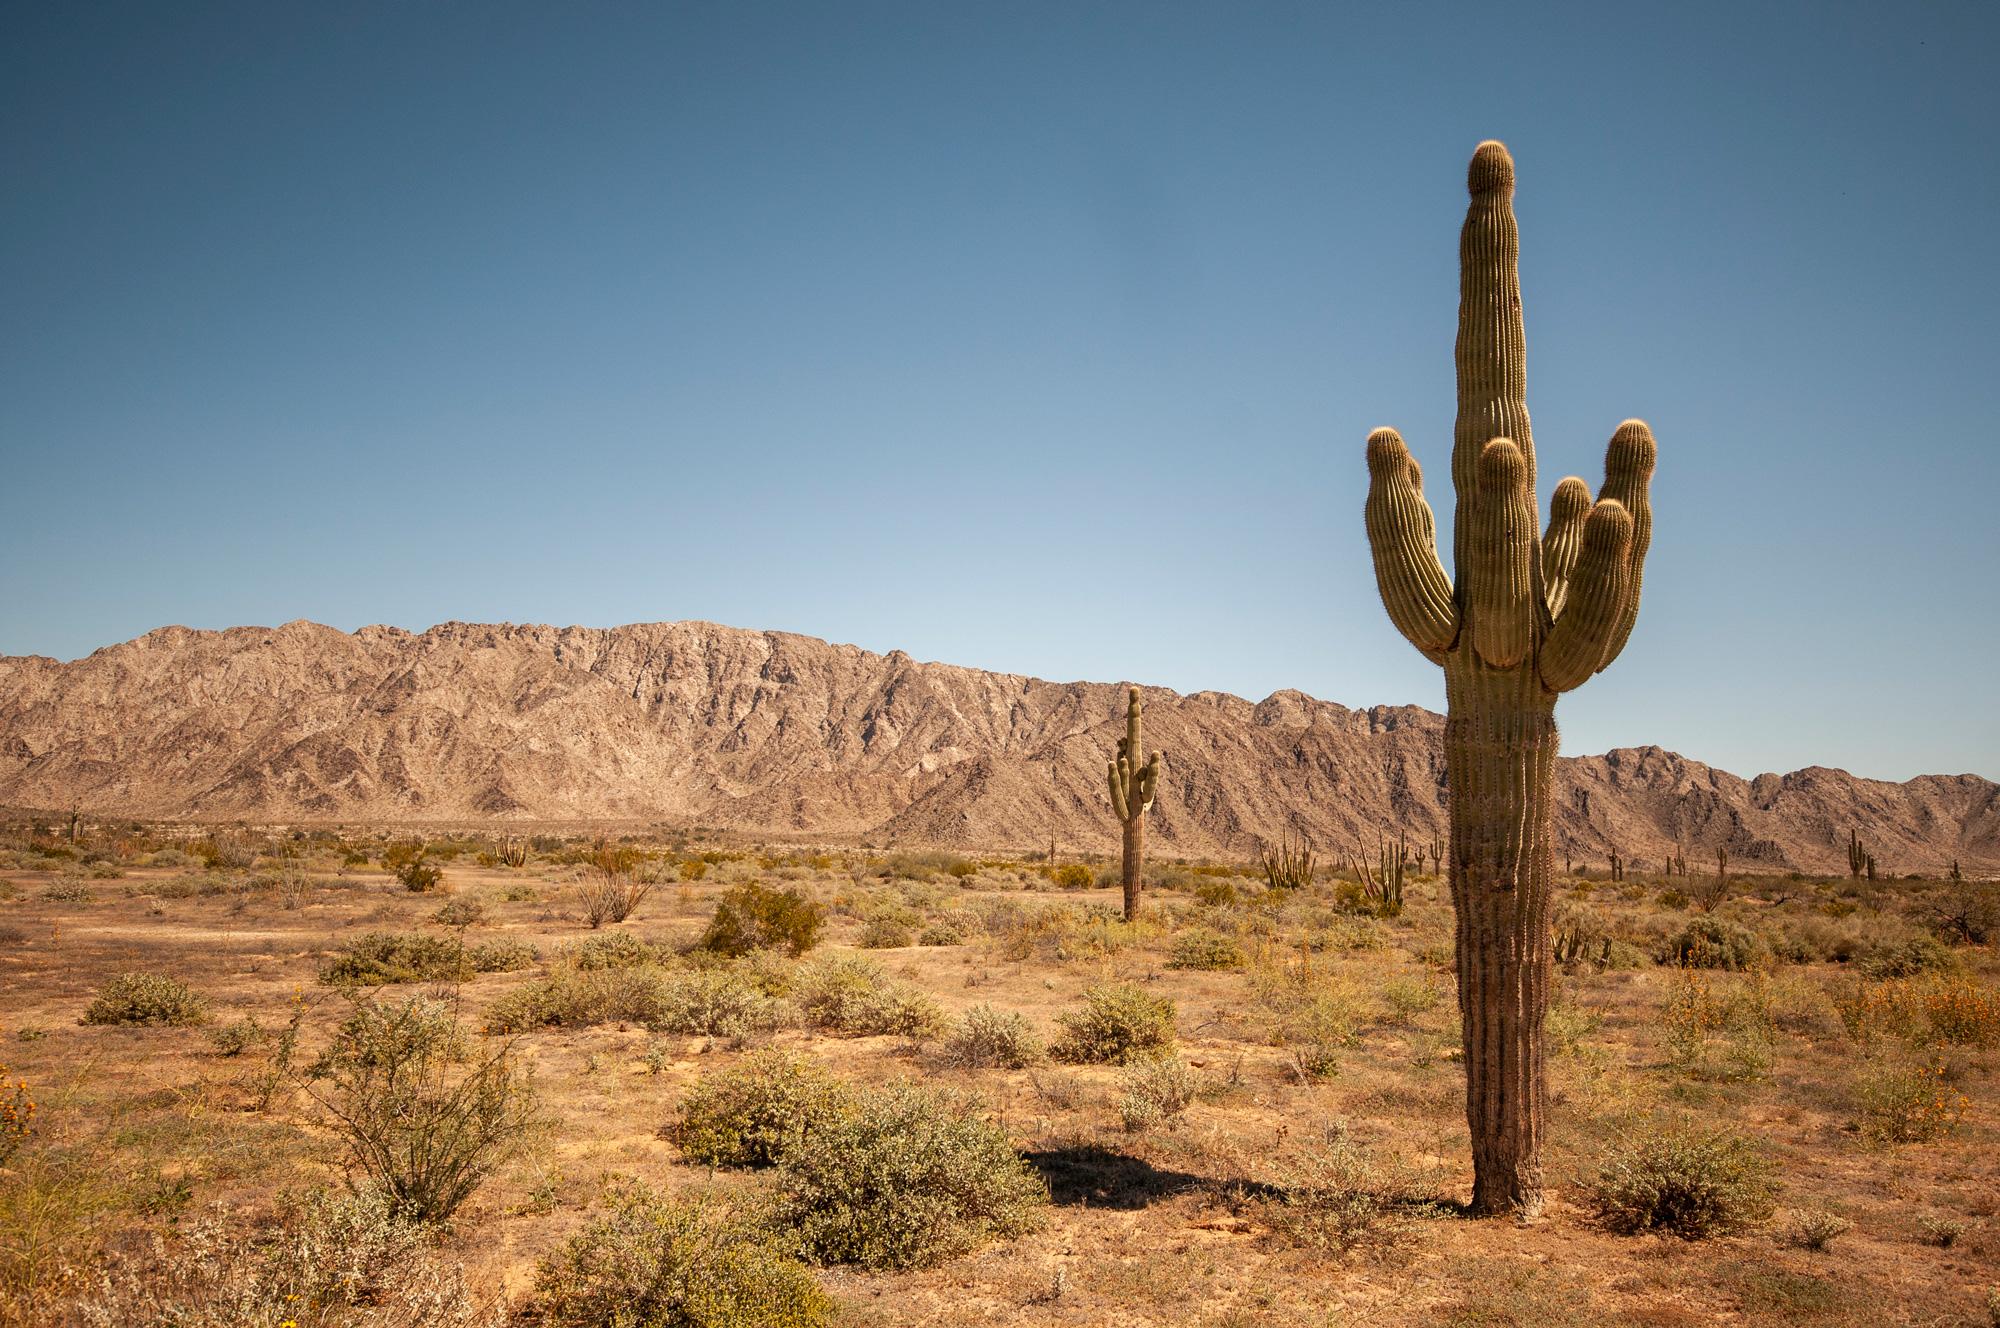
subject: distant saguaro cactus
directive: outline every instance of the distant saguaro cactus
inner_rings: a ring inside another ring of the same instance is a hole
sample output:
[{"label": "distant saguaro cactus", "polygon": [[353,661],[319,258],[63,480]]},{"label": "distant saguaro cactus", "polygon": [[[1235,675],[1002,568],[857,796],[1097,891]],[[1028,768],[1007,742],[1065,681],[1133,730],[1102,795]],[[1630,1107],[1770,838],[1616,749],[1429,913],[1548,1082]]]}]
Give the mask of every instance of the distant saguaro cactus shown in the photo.
[{"label": "distant saguaro cactus", "polygon": [[1596,502],[1584,481],[1570,476],[1554,488],[1546,534],[1536,534],[1534,450],[1525,400],[1525,362],[1512,159],[1502,143],[1480,144],[1467,172],[1470,201],[1460,241],[1461,293],[1456,350],[1457,410],[1451,471],[1456,491],[1455,577],[1447,577],[1435,550],[1433,513],[1423,497],[1420,468],[1396,430],[1376,429],[1366,444],[1371,483],[1364,515],[1381,596],[1394,626],[1445,672],[1448,708],[1446,747],[1450,810],[1450,883],[1457,919],[1457,960],[1477,1213],[1540,1209],[1546,1111],[1545,1022],[1552,965],[1550,916],[1552,776],[1558,743],[1553,704],[1619,656],[1634,626],[1651,523],[1648,487],[1657,448],[1646,423],[1627,419],[1612,434]]},{"label": "distant saguaro cactus", "polygon": [[1118,741],[1118,757],[1108,762],[1107,773],[1113,808],[1123,825],[1122,885],[1125,920],[1134,920],[1139,913],[1144,845],[1144,816],[1153,804],[1163,755],[1156,750],[1144,764],[1140,764],[1142,707],[1139,687],[1129,689],[1126,736]]}]

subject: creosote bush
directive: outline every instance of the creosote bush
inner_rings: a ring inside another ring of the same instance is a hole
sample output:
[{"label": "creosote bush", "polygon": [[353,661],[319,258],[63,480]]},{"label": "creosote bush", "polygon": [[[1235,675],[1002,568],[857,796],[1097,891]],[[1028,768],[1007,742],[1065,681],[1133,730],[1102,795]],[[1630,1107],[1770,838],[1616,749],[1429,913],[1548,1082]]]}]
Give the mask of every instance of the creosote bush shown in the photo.
[{"label": "creosote bush", "polygon": [[1624,1235],[1657,1231],[1692,1240],[1730,1233],[1769,1217],[1775,1193],[1770,1164],[1745,1140],[1729,1135],[1669,1127],[1642,1130],[1612,1153],[1586,1187],[1588,1199],[1607,1228]]},{"label": "creosote bush", "polygon": [[1656,955],[1659,962],[1666,965],[1741,970],[1750,967],[1762,950],[1755,936],[1742,926],[1723,918],[1704,916],[1690,919],[1686,925],[1663,941]]},{"label": "creosote bush", "polygon": [[459,937],[416,932],[369,932],[352,940],[320,969],[319,981],[334,985],[374,985],[463,981],[476,973],[512,971],[528,966],[535,958],[533,947],[522,941],[498,940],[467,947]]},{"label": "creosote bush", "polygon": [[676,1119],[663,1132],[691,1161],[725,1167],[764,1167],[778,1164],[811,1134],[834,1124],[852,1108],[854,1098],[846,1085],[813,1059],[791,1052],[774,1049],[754,1053],[733,1067],[704,1077],[689,1092]]},{"label": "creosote bush", "polygon": [[1018,1234],[1030,1228],[1048,1195],[1042,1181],[1016,1154],[999,1128],[980,1117],[975,1103],[958,1095],[905,1084],[870,1094],[830,1127],[808,1133],[779,1167],[773,1229],[792,1232],[805,1259],[824,1264],[851,1263],[875,1270],[931,1267],[974,1249],[991,1238]]},{"label": "creosote bush", "polygon": [[79,1021],[87,1025],[147,1025],[192,1026],[207,1022],[210,1017],[206,1001],[179,979],[159,974],[128,972],[117,975],[101,988]]},{"label": "creosote bush", "polygon": [[773,890],[753,880],[731,888],[720,899],[715,913],[697,946],[702,949],[736,957],[760,949],[781,949],[795,957],[815,947],[826,918],[824,909],[794,889]]},{"label": "creosote bush", "polygon": [[550,1328],[820,1328],[833,1322],[836,1306],[805,1268],[781,1252],[770,1236],[709,1199],[669,1196],[635,1183],[616,1195],[610,1212],[587,1225],[539,1265],[530,1309],[535,1322]]},{"label": "creosote bush", "polygon": [[1050,1050],[1057,1060],[1073,1063],[1109,1063],[1123,1065],[1134,1059],[1151,1057],[1169,1051],[1175,1043],[1175,1004],[1170,998],[1153,997],[1131,983],[1092,987],[1084,992],[1085,1008],[1061,1013],[1057,1019],[1064,1030]]}]

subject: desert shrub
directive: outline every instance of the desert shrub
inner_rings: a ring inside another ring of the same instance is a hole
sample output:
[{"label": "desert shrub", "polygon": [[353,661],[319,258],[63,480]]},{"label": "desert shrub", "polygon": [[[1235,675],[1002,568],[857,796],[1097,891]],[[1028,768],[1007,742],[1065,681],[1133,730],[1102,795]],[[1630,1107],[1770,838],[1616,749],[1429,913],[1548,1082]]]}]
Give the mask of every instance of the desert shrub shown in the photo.
[{"label": "desert shrub", "polygon": [[455,937],[418,932],[369,932],[349,942],[319,970],[319,981],[328,984],[375,985],[462,980],[471,976],[474,968],[462,941]]},{"label": "desert shrub", "polygon": [[1132,983],[1092,987],[1084,993],[1085,1006],[1082,1010],[1066,1011],[1057,1017],[1063,1031],[1051,1051],[1057,1060],[1075,1063],[1126,1063],[1131,1060],[1170,1051],[1175,1041],[1175,1005],[1171,999],[1151,996]]},{"label": "desert shrub", "polygon": [[1706,971],[1686,965],[1672,976],[1661,1019],[1662,1036],[1672,1064],[1695,1077],[1725,1080],[1758,1078],[1769,1071],[1773,1061],[1773,1027],[1769,1018],[1768,987],[1762,980],[1734,991],[1718,992]]},{"label": "desert shrub", "polygon": [[1779,1243],[1800,1249],[1818,1252],[1827,1250],[1835,1240],[1852,1229],[1852,1222],[1830,1211],[1819,1209],[1795,1209],[1788,1213],[1777,1233]]},{"label": "desert shrub", "polygon": [[475,972],[486,973],[518,971],[534,963],[538,953],[529,942],[513,939],[502,939],[479,943],[467,948],[466,959]]},{"label": "desert shrub", "polygon": [[964,944],[968,937],[969,927],[966,920],[961,916],[954,914],[932,919],[925,924],[917,939],[919,944],[926,946],[954,946]]},{"label": "desert shrub", "polygon": [[946,862],[943,869],[945,874],[955,879],[964,880],[977,874],[979,867],[977,863],[963,858],[953,857]]},{"label": "desert shrub", "polygon": [[727,970],[696,970],[669,975],[659,988],[657,1010],[640,1021],[656,1032],[690,1035],[740,1037],[774,1028],[784,1021],[785,1008],[744,974]]},{"label": "desert shrub", "polygon": [[1028,1229],[1048,1195],[1042,1182],[1015,1153],[1000,1128],[980,1118],[975,1103],[958,1095],[902,1085],[871,1094],[827,1128],[808,1133],[781,1163],[774,1226],[794,1232],[803,1256],[818,1263],[853,1263],[869,1268],[901,1269],[932,1266],[969,1251],[995,1236],[1010,1236]]},{"label": "desert shrub", "polygon": [[896,913],[881,913],[872,918],[864,927],[856,942],[861,948],[874,949],[902,948],[913,944],[916,938],[915,920],[907,915]]},{"label": "desert shrub", "polygon": [[706,1198],[669,1197],[639,1184],[619,1191],[608,1214],[591,1222],[538,1266],[530,1308],[534,1322],[550,1328],[817,1328],[834,1323],[835,1306],[807,1269],[781,1252],[770,1236]]},{"label": "desert shrub", "polygon": [[4,1168],[34,1132],[33,1120],[37,1106],[25,1080],[6,1081],[6,1065],[0,1063],[0,1168]]},{"label": "desert shrub", "polygon": [[834,1123],[852,1107],[852,1096],[846,1085],[809,1057],[774,1049],[754,1053],[733,1067],[704,1077],[687,1093],[677,1118],[663,1132],[690,1160],[714,1166],[763,1167],[777,1164],[809,1135]]},{"label": "desert shrub", "polygon": [[394,869],[396,878],[407,890],[417,893],[424,893],[438,890],[443,884],[443,869],[420,855],[403,862]]},{"label": "desert shrub", "polygon": [[795,889],[773,890],[752,880],[730,888],[721,898],[707,928],[698,943],[698,948],[735,957],[760,949],[781,949],[796,957],[816,946],[825,920],[825,910]]},{"label": "desert shrub", "polygon": [[1985,989],[1969,977],[1939,979],[1927,985],[1921,996],[1924,1015],[1935,1041],[1948,1044],[1990,1047],[2000,1044],[2000,995]]},{"label": "desert shrub", "polygon": [[623,858],[602,854],[602,860],[586,868],[574,887],[585,921],[593,930],[609,923],[621,923],[628,919],[653,889],[652,883],[640,880]]},{"label": "desert shrub", "polygon": [[1096,873],[1086,864],[1078,862],[1064,864],[1056,868],[1051,875],[1051,882],[1059,888],[1067,890],[1080,890],[1092,888],[1096,883]]},{"label": "desert shrub", "polygon": [[1870,1045],[1883,1036],[1896,1037],[1915,1045],[1957,1045],[1990,1046],[2000,1042],[2000,997],[1984,989],[1968,975],[1924,980],[1896,979],[1874,983],[1864,982],[1834,995],[1833,1004],[1850,1039]]},{"label": "desert shrub", "polygon": [[218,1055],[224,1057],[236,1057],[266,1038],[265,1030],[252,1018],[247,1017],[211,1030],[208,1036]]},{"label": "desert shrub", "polygon": [[1918,935],[1900,943],[1876,949],[1861,959],[1859,967],[1866,976],[1876,979],[1899,979],[1947,971],[1955,967],[1956,962],[1950,951],[1937,940],[1929,936]]},{"label": "desert shrub", "polygon": [[1758,941],[1747,929],[1726,919],[1709,916],[1692,918],[1679,930],[1664,940],[1655,956],[1659,963],[1682,967],[1711,968],[1738,970],[1749,968],[1761,952]]},{"label": "desert shrub", "polygon": [[665,1002],[665,975],[655,967],[580,969],[564,964],[553,967],[544,977],[505,995],[490,1008],[485,1026],[491,1032],[517,1032],[544,1026],[582,1027],[603,1023],[631,1023],[650,1025],[659,1018]]},{"label": "desert shrub", "polygon": [[1199,928],[1181,934],[1173,944],[1167,966],[1176,969],[1215,971],[1238,969],[1245,965],[1246,958],[1239,942],[1233,937],[1209,928]]},{"label": "desert shrub", "polygon": [[206,1001],[179,979],[161,974],[126,972],[117,975],[101,987],[79,1021],[88,1025],[153,1025],[190,1026],[205,1023],[210,1018]]},{"label": "desert shrub", "polygon": [[599,932],[563,948],[561,955],[564,962],[578,969],[589,970],[661,964],[669,957],[664,951],[628,932]]},{"label": "desert shrub", "polygon": [[1202,1086],[1200,1077],[1179,1055],[1133,1062],[1122,1075],[1120,1111],[1123,1126],[1129,1132],[1141,1132],[1162,1124],[1172,1125],[1198,1097]]},{"label": "desert shrub", "polygon": [[85,904],[93,902],[96,895],[79,879],[63,879],[52,882],[44,889],[42,897],[46,902]]},{"label": "desert shrub", "polygon": [[423,1225],[395,1215],[381,1195],[316,1192],[250,1237],[235,1233],[220,1213],[195,1215],[152,1237],[149,1248],[113,1259],[93,1288],[71,1304],[68,1322],[79,1328],[119,1328],[139,1324],[195,1328],[238,1328],[242,1325],[292,1323],[327,1328],[500,1328],[506,1306],[473,1293],[460,1265],[438,1257]]},{"label": "desert shrub", "polygon": [[464,1060],[455,1017],[441,1016],[439,1003],[418,998],[391,1006],[367,1006],[356,1012],[361,1032],[344,1035],[317,1068],[311,1091],[346,1147],[348,1164],[388,1200],[392,1214],[411,1221],[430,1223],[445,1220],[507,1159],[538,1121],[534,1088],[503,1047],[474,1064]]},{"label": "desert shrub", "polygon": [[476,925],[484,921],[486,916],[486,905],[478,899],[468,896],[461,896],[446,901],[433,916],[433,920],[441,925],[461,928]]},{"label": "desert shrub", "polygon": [[1341,1128],[1306,1149],[1284,1167],[1279,1187],[1261,1206],[1269,1225],[1298,1245],[1327,1254],[1341,1254],[1366,1242],[1378,1242],[1390,1237],[1402,1217],[1430,1216],[1442,1210],[1425,1196],[1423,1174],[1403,1165],[1379,1166],[1371,1162]]},{"label": "desert shrub", "polygon": [[1381,985],[1381,993],[1393,1020],[1400,1024],[1407,1024],[1417,1015],[1430,1012],[1440,1004],[1442,997],[1439,985],[1428,976],[1421,973],[1417,975],[1400,975],[1388,979]]},{"label": "desert shrub", "polygon": [[699,858],[684,859],[678,866],[677,873],[680,879],[685,882],[693,882],[701,880],[707,874],[709,863]]},{"label": "desert shrub", "polygon": [[1968,1224],[1963,1219],[1937,1214],[1924,1214],[1919,1217],[1917,1225],[1921,1236],[1925,1243],[1942,1248],[1952,1248],[1966,1232]]},{"label": "desert shrub", "polygon": [[938,1031],[943,1022],[942,1011],[925,992],[888,976],[878,964],[858,956],[829,956],[805,967],[795,978],[796,1002],[808,1023],[828,1031],[857,1036],[876,1035],[927,1036]]},{"label": "desert shrub", "polygon": [[1944,1065],[1933,1063],[1910,1065],[1883,1063],[1866,1067],[1857,1079],[1856,1092],[1860,1129],[1866,1138],[1879,1143],[1926,1142],[1940,1138],[1954,1130],[1970,1108],[1970,1100],[1948,1080]]},{"label": "desert shrub", "polygon": [[1586,1183],[1586,1196],[1604,1225],[1621,1235],[1657,1231],[1693,1240],[1732,1232],[1767,1218],[1772,1208],[1775,1190],[1769,1163],[1744,1139],[1721,1133],[1704,1133],[1678,1128],[1643,1129],[1611,1153],[1595,1177]]},{"label": "desert shrub", "polygon": [[1238,891],[1233,882],[1227,879],[1204,878],[1195,885],[1193,893],[1197,902],[1207,907],[1220,909],[1232,906],[1238,901]]},{"label": "desert shrub", "polygon": [[994,1067],[1023,1068],[1038,1062],[1045,1053],[1041,1041],[1026,1018],[1017,1012],[996,1010],[986,1005],[977,1005],[969,1009],[940,1047],[940,1058],[947,1064],[970,1068]]}]

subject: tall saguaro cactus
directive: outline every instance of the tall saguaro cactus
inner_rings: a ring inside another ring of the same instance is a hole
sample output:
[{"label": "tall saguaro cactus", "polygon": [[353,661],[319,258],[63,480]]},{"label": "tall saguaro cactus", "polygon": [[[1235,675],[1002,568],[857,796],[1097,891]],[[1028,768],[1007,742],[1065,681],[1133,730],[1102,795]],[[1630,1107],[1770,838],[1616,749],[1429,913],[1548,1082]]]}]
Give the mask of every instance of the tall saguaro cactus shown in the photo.
[{"label": "tall saguaro cactus", "polygon": [[1162,756],[1156,750],[1144,764],[1140,764],[1142,706],[1138,687],[1128,690],[1127,735],[1118,742],[1118,756],[1107,764],[1107,774],[1113,808],[1123,825],[1122,877],[1124,918],[1134,920],[1139,912],[1144,842],[1143,818],[1154,802]]},{"label": "tall saguaro cactus", "polygon": [[1553,704],[1617,658],[1634,627],[1651,522],[1648,494],[1656,447],[1646,423],[1627,419],[1611,435],[1604,482],[1594,503],[1584,480],[1570,476],[1555,487],[1546,532],[1536,530],[1535,457],[1525,399],[1525,363],[1512,157],[1500,142],[1479,144],[1467,173],[1470,201],[1460,241],[1461,293],[1456,349],[1457,411],[1451,472],[1457,496],[1453,577],[1441,567],[1418,465],[1394,429],[1376,429],[1366,443],[1371,485],[1364,513],[1380,592],[1394,626],[1445,672],[1448,706],[1446,745],[1450,808],[1449,881],[1457,919],[1456,946],[1477,1213],[1540,1210],[1546,1113],[1545,1022],[1551,973],[1551,794],[1558,740]]}]

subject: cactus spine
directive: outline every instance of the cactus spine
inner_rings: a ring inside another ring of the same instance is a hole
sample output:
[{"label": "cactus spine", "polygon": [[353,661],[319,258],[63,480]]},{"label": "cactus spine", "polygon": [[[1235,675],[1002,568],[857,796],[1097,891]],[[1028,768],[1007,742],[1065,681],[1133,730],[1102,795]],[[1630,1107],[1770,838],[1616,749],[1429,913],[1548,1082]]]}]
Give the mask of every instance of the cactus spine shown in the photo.
[{"label": "cactus spine", "polygon": [[1433,514],[1422,493],[1420,468],[1394,429],[1376,429],[1366,444],[1371,483],[1364,515],[1381,596],[1392,622],[1419,651],[1444,668],[1448,703],[1446,742],[1450,811],[1450,884],[1457,920],[1457,968],[1467,1070],[1467,1111],[1475,1163],[1474,1212],[1534,1212],[1541,1208],[1546,1107],[1545,1024],[1552,965],[1550,906],[1552,779],[1558,736],[1553,714],[1555,699],[1609,665],[1623,649],[1636,619],[1651,522],[1648,487],[1657,449],[1648,427],[1637,419],[1620,423],[1607,446],[1606,478],[1594,502],[1583,479],[1568,477],[1555,487],[1545,535],[1535,525],[1535,456],[1525,398],[1525,360],[1513,196],[1515,165],[1503,144],[1486,141],[1472,157],[1468,175],[1469,205],[1461,236],[1461,297],[1456,348],[1457,410],[1451,471],[1456,492],[1454,577],[1447,577],[1435,550]]},{"label": "cactus spine", "polygon": [[1125,920],[1134,920],[1139,913],[1144,843],[1143,817],[1153,804],[1163,755],[1156,751],[1140,765],[1142,704],[1138,687],[1128,690],[1127,735],[1118,742],[1118,756],[1108,763],[1107,774],[1113,809],[1123,825],[1122,879]]}]

